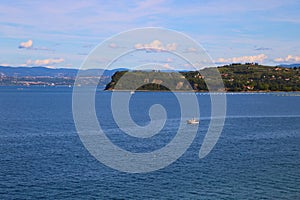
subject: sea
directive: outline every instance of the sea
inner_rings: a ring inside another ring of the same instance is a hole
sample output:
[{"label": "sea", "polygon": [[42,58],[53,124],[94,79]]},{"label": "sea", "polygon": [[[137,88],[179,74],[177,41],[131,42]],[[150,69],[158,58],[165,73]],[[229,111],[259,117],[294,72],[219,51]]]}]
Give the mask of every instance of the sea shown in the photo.
[{"label": "sea", "polygon": [[[77,132],[72,114],[72,87],[0,87],[0,199],[161,199],[300,199],[300,93],[295,92],[242,93],[212,94],[216,95],[226,95],[227,103],[225,122],[221,135],[213,149],[206,157],[199,159],[199,151],[211,120],[211,101],[209,93],[182,93],[179,95],[196,95],[200,109],[200,124],[190,126],[198,126],[197,133],[192,143],[181,157],[166,167],[151,172],[139,173],[132,173],[124,172],[113,169],[99,161],[86,149]],[[180,106],[174,94],[170,92],[135,92],[131,97],[129,105],[131,116],[134,122],[140,126],[145,126],[150,122],[149,111],[150,105],[159,104],[165,108],[167,115],[165,126],[158,134],[150,138],[137,139],[123,133],[115,122],[111,109],[111,102],[112,92],[103,91],[100,87],[95,94],[95,108],[100,125],[109,139],[121,148],[137,153],[144,152],[150,152],[163,147],[175,137],[181,117]]]}]

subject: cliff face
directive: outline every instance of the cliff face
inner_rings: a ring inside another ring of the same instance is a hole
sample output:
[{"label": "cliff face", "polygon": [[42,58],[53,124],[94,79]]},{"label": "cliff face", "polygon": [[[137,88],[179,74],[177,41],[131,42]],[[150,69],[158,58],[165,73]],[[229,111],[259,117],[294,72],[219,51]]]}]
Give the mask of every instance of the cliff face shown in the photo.
[{"label": "cliff face", "polygon": [[107,85],[105,89],[108,90],[164,90],[194,90],[189,83],[181,73],[175,72],[166,72],[150,71],[152,72],[146,71],[133,71],[131,72],[125,71],[121,72],[116,72],[112,77],[111,82]]},{"label": "cliff face", "polygon": [[[300,68],[288,68],[264,66],[248,63],[250,64],[236,64],[223,66],[217,68],[223,80],[223,83],[226,91],[300,91]],[[148,71],[121,71],[114,74],[110,83],[106,86],[105,90],[161,90],[184,91],[189,91],[193,90],[198,91],[208,91],[205,80],[206,81],[213,79],[204,75],[210,74],[211,68],[207,68],[200,71],[180,72],[170,72]]]}]

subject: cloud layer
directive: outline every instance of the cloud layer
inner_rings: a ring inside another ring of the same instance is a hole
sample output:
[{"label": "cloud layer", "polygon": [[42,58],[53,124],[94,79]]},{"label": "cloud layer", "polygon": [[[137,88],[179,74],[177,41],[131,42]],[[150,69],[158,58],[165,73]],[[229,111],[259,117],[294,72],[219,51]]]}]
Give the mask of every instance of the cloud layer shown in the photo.
[{"label": "cloud layer", "polygon": [[238,63],[255,62],[261,63],[268,57],[264,54],[258,54],[260,55],[249,56],[245,56],[229,58],[220,58],[214,61],[217,63]]},{"label": "cloud layer", "polygon": [[280,58],[276,58],[275,57],[274,62],[281,63],[296,63],[300,62],[300,56],[297,56],[289,55],[284,58],[282,58],[278,57]]},{"label": "cloud layer", "polygon": [[33,66],[31,65],[38,66],[44,66],[56,64],[64,62],[64,59],[62,58],[55,59],[50,58],[41,60],[40,59],[36,60],[27,60],[26,65],[29,66]]},{"label": "cloud layer", "polygon": [[177,44],[175,43],[168,44],[164,45],[161,41],[157,40],[156,40],[152,41],[153,42],[147,44],[143,44],[139,43],[135,45],[136,50],[137,49],[140,49],[154,51],[175,51],[177,47]]},{"label": "cloud layer", "polygon": [[25,42],[21,42],[19,45],[19,48],[31,48],[33,44],[33,41],[31,40],[29,40]]}]

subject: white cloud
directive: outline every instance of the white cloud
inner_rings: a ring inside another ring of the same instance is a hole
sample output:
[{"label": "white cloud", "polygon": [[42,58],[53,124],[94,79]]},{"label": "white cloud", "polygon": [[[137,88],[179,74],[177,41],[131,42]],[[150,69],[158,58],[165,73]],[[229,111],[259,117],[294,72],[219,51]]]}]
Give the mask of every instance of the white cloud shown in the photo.
[{"label": "white cloud", "polygon": [[284,62],[289,63],[295,63],[300,62],[300,56],[297,56],[289,55],[284,58],[278,57],[280,58],[276,58],[275,57],[274,62],[280,63]]},{"label": "white cloud", "polygon": [[5,66],[3,67],[11,66],[9,64],[5,63],[1,63],[0,66]]},{"label": "white cloud", "polygon": [[188,47],[190,48],[187,48],[185,52],[188,53],[196,53],[197,51],[197,49],[193,47]]},{"label": "white cloud", "polygon": [[56,64],[63,62],[64,62],[64,59],[62,58],[54,59],[48,58],[50,59],[36,60],[27,60],[26,65],[29,66],[33,65],[38,66],[46,66]]},{"label": "white cloud", "polygon": [[19,48],[31,48],[33,44],[33,41],[31,40],[29,40],[25,42],[21,42],[19,45]]},{"label": "white cloud", "polygon": [[166,61],[168,63],[170,63],[174,61],[172,58],[167,58]]},{"label": "white cloud", "polygon": [[143,44],[139,43],[134,46],[137,49],[149,50],[154,51],[158,51],[156,52],[163,51],[175,51],[177,47],[177,44],[176,43],[172,43],[164,45],[161,41],[157,40],[153,40],[152,42],[147,44]]},{"label": "white cloud", "polygon": [[171,43],[173,44],[167,44],[166,49],[166,50],[171,51],[175,51],[177,47],[177,44],[175,43]]},{"label": "white cloud", "polygon": [[23,48],[32,50],[36,50],[49,51],[55,51],[46,47],[33,47],[33,41],[31,40],[29,40],[25,42],[21,42],[19,45],[19,48]]},{"label": "white cloud", "polygon": [[284,58],[275,58],[274,61],[277,62],[284,62]]},{"label": "white cloud", "polygon": [[249,56],[245,56],[229,58],[220,58],[214,61],[217,63],[238,63],[253,62],[257,62],[261,63],[268,57],[264,54],[258,54],[260,55]]},{"label": "white cloud", "polygon": [[118,46],[118,45],[114,43],[110,43],[109,46],[111,48],[117,48]]},{"label": "white cloud", "polygon": [[167,63],[162,66],[166,69],[169,69],[174,70],[174,67],[172,67]]}]

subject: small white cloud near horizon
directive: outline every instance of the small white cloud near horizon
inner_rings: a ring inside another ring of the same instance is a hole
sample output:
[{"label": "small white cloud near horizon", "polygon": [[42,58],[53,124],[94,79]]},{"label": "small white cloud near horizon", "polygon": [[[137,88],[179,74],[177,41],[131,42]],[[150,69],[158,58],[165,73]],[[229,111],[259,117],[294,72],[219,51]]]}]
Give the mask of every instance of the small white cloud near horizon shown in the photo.
[{"label": "small white cloud near horizon", "polygon": [[31,39],[25,42],[21,42],[19,45],[19,48],[26,48],[27,49],[32,47],[33,43],[33,42]]},{"label": "small white cloud near horizon", "polygon": [[166,62],[163,66],[164,69],[172,70],[176,69],[175,68],[171,66],[167,63]]},{"label": "small white cloud near horizon", "polygon": [[175,51],[177,48],[177,44],[175,43],[168,44],[164,45],[160,40],[154,40],[150,43],[146,44],[136,43],[134,47],[137,49],[148,50],[160,52],[158,51]]},{"label": "small white cloud near horizon", "polygon": [[110,43],[109,46],[111,48],[117,48],[118,46],[118,45],[114,43]]},{"label": "small white cloud near horizon", "polygon": [[168,63],[172,63],[174,60],[171,58],[167,58],[166,61]]},{"label": "small white cloud near horizon", "polygon": [[1,63],[0,66],[6,67],[11,66],[9,64],[5,63]]},{"label": "small white cloud near horizon", "polygon": [[260,55],[249,56],[245,56],[229,58],[219,58],[216,60],[214,61],[217,63],[244,63],[248,62],[252,63],[253,61],[253,63],[257,62],[261,63],[268,57],[264,54],[258,54]]},{"label": "small white cloud near horizon", "polygon": [[55,64],[61,63],[65,61],[64,60],[63,58],[51,59],[53,58],[50,58],[41,60],[40,59],[36,60],[32,60],[30,59],[26,61],[26,65],[29,66],[33,66],[31,65],[38,66],[49,66]]},{"label": "small white cloud near horizon", "polygon": [[274,62],[279,63],[296,63],[300,62],[300,56],[297,56],[289,55],[284,58],[279,57],[274,59]]},{"label": "small white cloud near horizon", "polygon": [[197,49],[193,47],[190,47],[186,49],[185,52],[186,53],[196,53],[197,51]]}]

